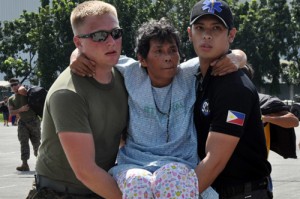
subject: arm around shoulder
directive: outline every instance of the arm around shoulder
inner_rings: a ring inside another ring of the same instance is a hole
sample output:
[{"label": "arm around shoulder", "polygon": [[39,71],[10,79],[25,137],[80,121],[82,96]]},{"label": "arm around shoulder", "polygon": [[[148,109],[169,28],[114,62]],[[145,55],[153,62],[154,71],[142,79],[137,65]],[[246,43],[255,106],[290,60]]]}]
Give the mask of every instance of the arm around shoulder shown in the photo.
[{"label": "arm around shoulder", "polygon": [[220,76],[228,74],[238,70],[239,68],[243,68],[245,66],[247,62],[247,58],[246,54],[242,51],[237,49],[238,50],[232,50],[231,53],[227,54],[216,60],[211,63],[211,66],[213,66],[213,69],[212,74],[216,76]]}]

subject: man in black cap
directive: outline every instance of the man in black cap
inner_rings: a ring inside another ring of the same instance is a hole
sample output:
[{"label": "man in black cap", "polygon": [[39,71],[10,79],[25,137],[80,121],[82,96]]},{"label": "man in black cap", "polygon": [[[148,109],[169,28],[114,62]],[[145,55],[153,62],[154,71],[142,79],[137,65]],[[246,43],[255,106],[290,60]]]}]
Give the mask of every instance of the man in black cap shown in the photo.
[{"label": "man in black cap", "polygon": [[198,151],[201,161],[196,169],[199,181],[199,191],[201,192],[211,185],[219,194],[220,198],[229,198],[233,199],[246,198],[257,198],[261,199],[272,198],[271,183],[269,176],[271,172],[271,166],[267,159],[267,152],[260,110],[258,94],[255,87],[249,78],[241,71],[237,71],[225,76],[212,76],[210,65],[211,61],[230,53],[230,45],[233,41],[237,31],[233,25],[233,16],[228,4],[223,1],[209,0],[203,0],[195,4],[191,12],[190,21],[190,26],[188,29],[190,39],[199,58],[200,63],[198,95],[194,110],[195,116],[194,116],[196,128],[198,133]]}]

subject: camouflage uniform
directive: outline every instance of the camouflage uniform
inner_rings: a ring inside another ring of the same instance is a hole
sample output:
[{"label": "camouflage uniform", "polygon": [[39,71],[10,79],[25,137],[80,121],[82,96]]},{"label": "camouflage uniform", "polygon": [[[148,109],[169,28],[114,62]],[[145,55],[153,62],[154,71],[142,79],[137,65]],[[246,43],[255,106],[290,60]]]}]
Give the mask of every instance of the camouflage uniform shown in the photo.
[{"label": "camouflage uniform", "polygon": [[34,155],[37,156],[37,152],[40,144],[41,133],[40,124],[40,119],[36,117],[29,121],[24,121],[21,119],[19,120],[18,125],[18,137],[21,147],[21,160],[28,160],[30,157],[30,153],[29,140],[30,140],[33,146]]},{"label": "camouflage uniform", "polygon": [[[19,113],[20,118],[18,122],[18,137],[21,147],[21,159],[22,161],[26,161],[28,160],[30,156],[30,152],[29,141],[30,140],[33,146],[34,154],[37,155],[37,151],[39,147],[40,143],[41,133],[40,120],[34,111],[30,109],[28,111]],[[13,107],[13,109],[18,109],[27,104],[28,102],[27,96],[19,95],[20,94],[16,94],[12,96],[11,96],[8,101],[9,102],[9,106]]]}]

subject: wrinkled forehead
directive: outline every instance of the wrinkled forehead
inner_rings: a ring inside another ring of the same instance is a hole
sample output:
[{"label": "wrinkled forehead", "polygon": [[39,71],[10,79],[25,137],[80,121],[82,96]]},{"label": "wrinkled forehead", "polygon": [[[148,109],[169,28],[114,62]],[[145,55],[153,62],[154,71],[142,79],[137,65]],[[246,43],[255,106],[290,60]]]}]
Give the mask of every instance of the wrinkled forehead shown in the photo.
[{"label": "wrinkled forehead", "polygon": [[178,45],[176,41],[175,37],[174,37],[170,35],[166,36],[164,36],[162,37],[158,36],[154,37],[151,39],[150,40],[150,46],[164,46],[169,45],[178,47]]}]

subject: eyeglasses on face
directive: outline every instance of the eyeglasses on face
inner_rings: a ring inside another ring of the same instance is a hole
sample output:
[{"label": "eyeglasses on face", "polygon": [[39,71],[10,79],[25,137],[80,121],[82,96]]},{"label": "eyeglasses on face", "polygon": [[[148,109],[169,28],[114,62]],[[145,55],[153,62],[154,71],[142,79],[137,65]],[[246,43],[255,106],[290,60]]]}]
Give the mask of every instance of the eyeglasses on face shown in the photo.
[{"label": "eyeglasses on face", "polygon": [[19,84],[17,83],[11,83],[10,86],[11,87],[17,86]]},{"label": "eyeglasses on face", "polygon": [[92,33],[86,34],[81,34],[76,36],[79,38],[90,38],[95,42],[100,42],[105,41],[108,37],[110,34],[114,40],[116,40],[123,36],[123,29],[121,28],[116,28],[110,31],[108,31],[100,30]]}]

